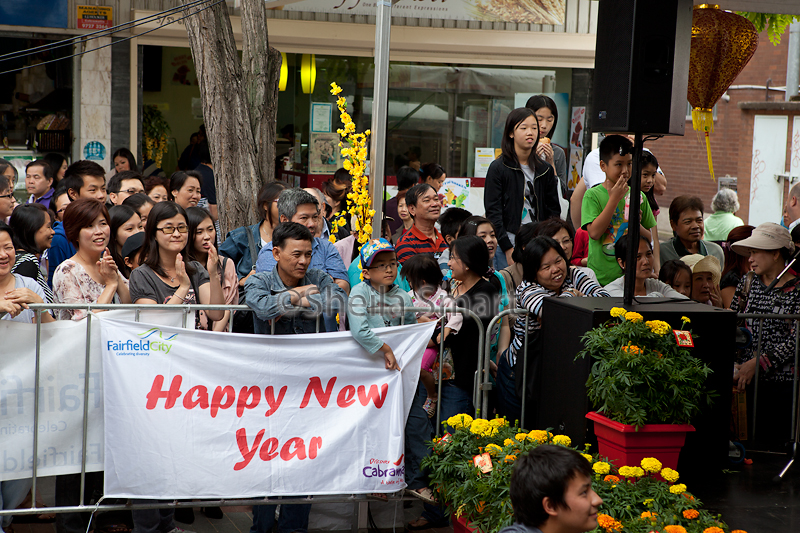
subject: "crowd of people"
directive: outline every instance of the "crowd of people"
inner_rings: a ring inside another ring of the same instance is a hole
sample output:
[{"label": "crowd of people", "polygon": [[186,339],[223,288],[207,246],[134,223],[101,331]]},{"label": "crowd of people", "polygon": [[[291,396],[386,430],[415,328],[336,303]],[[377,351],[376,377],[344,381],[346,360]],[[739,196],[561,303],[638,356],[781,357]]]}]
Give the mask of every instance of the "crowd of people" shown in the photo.
[{"label": "crowd of people", "polygon": [[[622,296],[628,249],[636,247],[635,296],[682,299],[744,312],[798,313],[800,298],[794,273],[782,276],[775,291],[767,290],[796,248],[788,229],[777,224],[746,226],[733,214],[738,208],[734,193],[722,190],[714,200],[713,239],[705,229],[703,201],[693,196],[677,196],[667,210],[674,236],[661,242],[656,231],[657,202],[653,193],[667,185],[653,153],[642,154],[640,241],[627,238],[633,144],[624,136],[608,135],[586,159],[584,180],[567,202],[564,152],[546,138],[556,126],[557,108],[543,95],[507,115],[501,155],[488,169],[484,200],[486,217],[453,206],[443,212],[439,190],[446,176],[440,164],[404,166],[397,173],[398,194],[386,204],[383,237],[357,246],[348,215],[349,174],[341,169],[319,189],[290,188],[279,181],[263,185],[257,199],[260,221],[220,236],[214,177],[207,143],[195,145],[185,159],[197,157],[197,170],[178,170],[168,179],[155,175],[143,178],[129,150],[115,152],[115,174],[106,182],[104,169],[92,161],[36,160],[26,166],[25,184],[30,197],[25,205],[14,206],[13,190],[17,177],[14,167],[0,160],[0,221],[0,262],[0,311],[4,320],[34,321],[30,303],[247,304],[253,313],[207,310],[195,314],[196,329],[262,334],[292,334],[349,330],[366,353],[365,362],[400,370],[392,349],[373,331],[379,327],[433,321],[438,323],[422,358],[418,388],[405,431],[407,489],[426,502],[425,513],[408,527],[414,531],[446,524],[420,464],[435,429],[431,420],[439,410],[441,420],[473,410],[480,334],[503,309],[528,310],[530,316],[506,316],[489,333],[491,379],[495,382],[490,413],[520,420],[522,402],[535,402],[534,379],[523,391],[522,358],[526,342],[529,361],[541,356],[542,307],[545,297]],[[782,427],[788,423],[792,387],[795,322],[782,320],[748,321],[742,328],[763,337],[762,355],[757,363],[752,343],[740,350],[734,369],[736,386],[743,390],[753,381],[756,364],[761,364],[774,423]],[[176,530],[170,510],[135,511],[136,531]],[[287,505],[278,518],[279,531],[307,531],[310,505]],[[78,503],[75,478],[60,475],[56,495],[58,506]],[[276,519],[273,506],[255,507],[252,533],[265,533]],[[20,503],[31,484],[3,482],[4,509]],[[86,527],[79,515],[65,513],[58,518],[58,533],[74,533]],[[800,186],[795,186],[787,202],[787,225],[800,221]],[[86,311],[65,309],[41,315],[43,321],[84,319]],[[441,305],[469,308],[481,321],[439,309]],[[430,308],[425,312],[397,312],[397,306]],[[208,516],[220,516],[219,508],[206,508]],[[343,228],[331,222],[345,218]]]}]

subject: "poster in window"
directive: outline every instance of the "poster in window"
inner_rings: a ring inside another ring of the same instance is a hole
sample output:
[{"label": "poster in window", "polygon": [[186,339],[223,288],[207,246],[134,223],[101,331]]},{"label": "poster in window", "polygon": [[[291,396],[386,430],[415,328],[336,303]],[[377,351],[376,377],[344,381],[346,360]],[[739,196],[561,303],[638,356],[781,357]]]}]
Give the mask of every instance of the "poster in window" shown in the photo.
[{"label": "poster in window", "polygon": [[582,166],[584,150],[582,140],[585,128],[585,120],[586,108],[582,106],[572,108],[571,124],[570,129],[569,158],[569,163],[567,181],[568,188],[573,191],[582,176]]},{"label": "poster in window", "polygon": [[312,132],[310,136],[309,149],[309,174],[333,174],[341,165],[341,158],[339,150],[339,135],[336,133],[318,133]]}]

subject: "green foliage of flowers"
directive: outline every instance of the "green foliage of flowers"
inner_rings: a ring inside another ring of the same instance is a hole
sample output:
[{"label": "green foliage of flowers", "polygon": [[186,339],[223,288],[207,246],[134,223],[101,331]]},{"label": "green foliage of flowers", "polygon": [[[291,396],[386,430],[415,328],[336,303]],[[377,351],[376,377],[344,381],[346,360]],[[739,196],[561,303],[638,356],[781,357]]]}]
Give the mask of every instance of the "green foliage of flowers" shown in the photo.
[{"label": "green foliage of flowers", "polygon": [[705,380],[712,370],[700,360],[692,356],[689,349],[678,346],[670,324],[659,320],[645,322],[640,315],[615,307],[611,312],[613,319],[591,330],[583,337],[584,349],[577,357],[591,357],[594,361],[587,383],[587,394],[596,409],[610,419],[621,423],[638,426],[650,423],[687,424],[704,404],[710,404],[715,393],[705,389]]},{"label": "green foliage of flowers", "polygon": [[768,38],[772,44],[776,46],[780,43],[782,35],[790,24],[796,20],[800,20],[800,18],[793,15],[774,14],[749,12],[736,12],[740,15],[743,16],[752,22],[759,33],[767,29]]},{"label": "green foliage of flowers", "polygon": [[[509,424],[503,419],[486,420],[473,418],[468,415],[458,415],[448,420],[448,425],[456,429],[442,437],[431,442],[432,452],[421,464],[430,474],[430,485],[438,502],[458,517],[466,517],[469,526],[483,533],[495,533],[514,522],[509,490],[511,474],[517,458],[543,443],[570,447],[569,437],[542,430],[527,431]],[[645,458],[638,466],[625,466],[618,468],[600,456],[583,453],[583,457],[592,464],[593,488],[603,500],[595,533],[610,533],[614,531],[645,533],[655,531],[666,533],[717,533],[730,531],[721,518],[701,509],[702,503],[679,482],[679,472],[663,467],[655,458]],[[474,457],[489,454],[491,470],[485,472],[475,464]]]}]

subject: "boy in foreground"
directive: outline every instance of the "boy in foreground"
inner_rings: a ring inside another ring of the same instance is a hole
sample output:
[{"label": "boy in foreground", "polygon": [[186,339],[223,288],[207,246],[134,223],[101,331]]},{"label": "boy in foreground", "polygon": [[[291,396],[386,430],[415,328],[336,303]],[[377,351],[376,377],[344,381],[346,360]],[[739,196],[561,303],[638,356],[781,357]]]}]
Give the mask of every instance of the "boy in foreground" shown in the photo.
[{"label": "boy in foreground", "polygon": [[514,511],[515,523],[499,533],[582,533],[597,528],[598,509],[603,500],[592,490],[592,471],[589,462],[576,451],[556,445],[542,445],[516,460],[510,483],[510,496]]}]

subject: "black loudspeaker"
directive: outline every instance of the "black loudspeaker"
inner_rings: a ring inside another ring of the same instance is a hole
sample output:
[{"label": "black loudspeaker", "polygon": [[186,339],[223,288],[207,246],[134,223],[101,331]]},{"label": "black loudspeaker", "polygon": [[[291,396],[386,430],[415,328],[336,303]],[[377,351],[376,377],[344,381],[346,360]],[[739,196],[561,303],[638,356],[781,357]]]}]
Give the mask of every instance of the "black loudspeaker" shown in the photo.
[{"label": "black loudspeaker", "polygon": [[713,371],[707,381],[707,387],[719,394],[710,407],[705,406],[692,422],[697,431],[687,434],[687,440],[680,457],[680,468],[687,471],[706,471],[727,461],[730,430],[733,365],[735,358],[734,337],[736,325],[736,313],[687,300],[674,302],[658,298],[639,298],[644,303],[624,307],[622,298],[546,298],[542,310],[542,349],[539,365],[538,393],[535,399],[535,410],[537,429],[552,427],[554,432],[568,435],[575,446],[594,441],[593,424],[584,417],[592,408],[587,398],[585,385],[593,362],[585,358],[576,360],[576,356],[583,348],[581,339],[585,332],[611,319],[609,312],[612,307],[622,307],[642,314],[645,320],[664,320],[676,327],[680,327],[682,315],[690,318],[695,344],[693,354],[710,366]]},{"label": "black loudspeaker", "polygon": [[692,0],[600,0],[598,11],[592,113],[593,131],[683,135],[686,121],[687,95],[692,19]]}]

